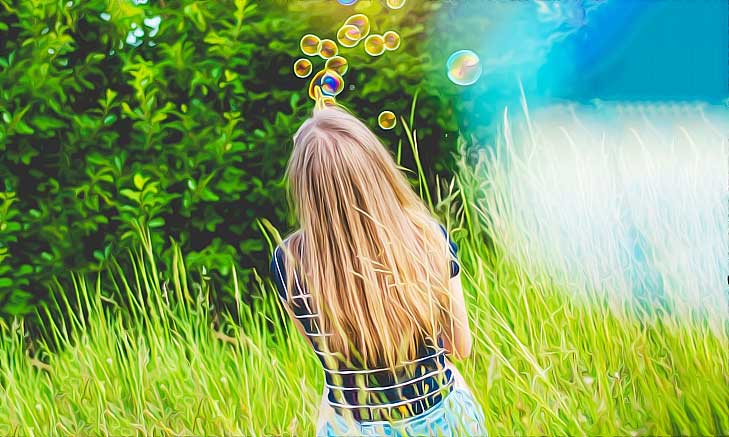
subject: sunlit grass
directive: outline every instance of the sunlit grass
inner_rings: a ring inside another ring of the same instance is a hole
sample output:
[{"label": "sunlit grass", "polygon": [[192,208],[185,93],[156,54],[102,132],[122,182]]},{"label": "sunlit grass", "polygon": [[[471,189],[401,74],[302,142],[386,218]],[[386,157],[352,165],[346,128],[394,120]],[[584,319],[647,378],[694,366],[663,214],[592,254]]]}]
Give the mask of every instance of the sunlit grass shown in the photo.
[{"label": "sunlit grass", "polygon": [[[486,402],[491,428],[497,434],[705,435],[726,434],[729,429],[729,306],[725,281],[727,250],[727,119],[718,128],[698,109],[686,109],[671,116],[636,107],[630,110],[601,108],[599,114],[580,120],[580,108],[561,107],[542,112],[534,121],[524,117],[521,123],[511,123],[505,111],[502,132],[492,153],[482,152],[475,166],[462,165],[459,180],[467,212],[464,223],[471,289],[476,291],[472,306],[481,347],[472,363],[472,381],[486,385],[478,390]],[[478,245],[486,234],[496,249],[489,255]]]},{"label": "sunlit grass", "polygon": [[[432,196],[433,204],[459,243],[463,277],[475,339],[473,356],[458,365],[484,407],[491,435],[624,435],[729,434],[729,349],[724,271],[726,207],[725,189],[726,139],[713,146],[710,126],[686,116],[684,125],[696,148],[649,136],[650,125],[634,126],[637,137],[618,122],[604,142],[597,121],[585,130],[562,110],[532,120],[533,142],[524,124],[508,124],[492,155],[482,152],[474,163],[463,159],[455,182]],[[76,287],[55,305],[70,314],[66,319],[48,319],[46,340],[24,338],[23,322],[2,324],[0,338],[0,435],[177,434],[312,435],[323,382],[323,373],[312,351],[288,322],[280,323],[282,314],[267,277],[259,283],[266,296],[251,307],[240,305],[235,318],[210,307],[206,282],[187,273],[176,247],[173,272],[156,272],[147,231],[140,231],[144,244],[133,254],[134,271],[122,271],[115,265],[108,273],[92,278],[74,275]]]}]

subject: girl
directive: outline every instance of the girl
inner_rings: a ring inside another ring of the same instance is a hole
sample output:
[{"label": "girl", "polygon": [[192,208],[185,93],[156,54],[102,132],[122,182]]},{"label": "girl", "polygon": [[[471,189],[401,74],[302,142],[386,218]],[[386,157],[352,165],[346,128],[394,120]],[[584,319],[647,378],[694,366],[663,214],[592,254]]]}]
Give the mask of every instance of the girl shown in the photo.
[{"label": "girl", "polygon": [[294,147],[286,171],[289,201],[301,226],[274,249],[270,271],[284,305],[296,328],[306,338],[323,365],[325,384],[316,436],[370,435],[403,436],[441,435],[446,436],[486,436],[483,411],[450,359],[463,359],[470,354],[472,342],[460,279],[456,245],[414,192],[385,147],[362,122],[338,106],[317,107],[312,117],[303,123],[294,136]]}]

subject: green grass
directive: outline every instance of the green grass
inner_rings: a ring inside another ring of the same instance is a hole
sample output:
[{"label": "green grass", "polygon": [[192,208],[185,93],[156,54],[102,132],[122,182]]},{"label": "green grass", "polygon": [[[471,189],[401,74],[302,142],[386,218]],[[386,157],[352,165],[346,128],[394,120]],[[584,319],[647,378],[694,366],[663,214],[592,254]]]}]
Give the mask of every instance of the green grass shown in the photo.
[{"label": "green grass", "polygon": [[[574,166],[559,149],[559,125],[553,125],[519,139],[505,131],[491,156],[483,152],[475,163],[462,160],[456,179],[429,197],[459,243],[463,278],[475,340],[473,356],[457,365],[485,408],[490,435],[729,435],[729,343],[725,301],[702,302],[681,295],[693,280],[706,285],[707,262],[714,252],[672,262],[668,252],[685,239],[700,241],[703,234],[714,232],[713,211],[692,216],[686,212],[715,198],[692,193],[714,193],[711,181],[689,173],[674,186],[674,194],[684,195],[684,209],[661,209],[660,183],[647,177],[639,199],[620,205],[635,212],[632,223],[646,239],[646,260],[626,249],[622,221],[608,222],[596,232],[586,228],[601,200],[621,212],[612,200],[631,197],[618,184],[632,173],[626,163],[610,174],[603,162],[580,166],[593,172],[568,174]],[[76,287],[50,306],[65,310],[69,317],[46,322],[46,339],[27,339],[22,322],[2,323],[0,330],[0,435],[172,434],[312,435],[323,382],[322,370],[304,341],[288,322],[280,323],[282,312],[267,278],[259,281],[265,296],[250,306],[239,306],[236,318],[210,307],[206,281],[186,273],[178,247],[174,247],[174,272],[157,272],[147,230],[140,230],[142,245],[130,254],[134,271],[121,271],[117,264],[96,278],[74,275]],[[650,286],[635,287],[647,271],[657,270],[664,286],[657,298]],[[580,198],[566,211],[554,202],[560,195]],[[712,152],[696,152],[707,164],[714,162]],[[591,157],[585,146],[571,157]],[[602,255],[602,259],[586,255],[586,248]],[[570,238],[557,238],[572,227]],[[567,123],[564,133],[578,131]]]}]

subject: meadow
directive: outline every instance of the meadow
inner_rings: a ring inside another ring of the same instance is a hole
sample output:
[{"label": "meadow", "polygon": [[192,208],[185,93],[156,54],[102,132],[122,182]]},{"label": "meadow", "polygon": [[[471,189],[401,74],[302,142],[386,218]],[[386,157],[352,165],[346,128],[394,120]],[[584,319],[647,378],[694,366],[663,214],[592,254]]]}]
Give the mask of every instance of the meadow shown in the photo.
[{"label": "meadow", "polygon": [[[417,189],[459,244],[463,283],[475,339],[472,356],[457,365],[483,405],[490,435],[729,435],[729,312],[722,259],[726,259],[726,138],[721,127],[698,111],[679,111],[671,130],[657,129],[650,111],[639,108],[602,132],[601,122],[575,116],[575,108],[565,107],[530,119],[526,110],[518,120],[505,111],[496,143],[487,147],[460,140],[455,178],[437,181],[435,193],[428,193],[421,168],[414,169]],[[99,275],[72,274],[74,289],[59,290],[53,303],[40,309],[46,336],[30,337],[21,318],[0,325],[0,435],[312,435],[324,377],[315,356],[284,316],[266,272],[257,272],[258,296],[252,305],[243,305],[235,265],[231,265],[237,308],[231,313],[214,308],[210,302],[211,289],[205,277],[194,278],[185,267],[179,246],[173,245],[170,271],[160,271],[149,229],[137,228],[142,244],[127,253],[133,269],[124,271],[116,261]],[[410,144],[417,158],[417,137],[402,119]],[[261,217],[261,230],[272,243],[275,233]]]}]

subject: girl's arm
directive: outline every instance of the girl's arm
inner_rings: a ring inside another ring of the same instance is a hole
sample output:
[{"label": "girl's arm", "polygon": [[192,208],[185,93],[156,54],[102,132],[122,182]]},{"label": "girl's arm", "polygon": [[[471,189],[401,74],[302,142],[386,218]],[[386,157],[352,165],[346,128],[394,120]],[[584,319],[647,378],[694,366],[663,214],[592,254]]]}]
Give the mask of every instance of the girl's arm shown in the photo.
[{"label": "girl's arm", "polygon": [[459,272],[458,274],[450,279],[449,286],[451,302],[451,311],[449,323],[444,326],[444,334],[443,336],[444,346],[448,353],[458,360],[465,359],[470,355],[472,347],[472,334],[470,330],[463,291]]},{"label": "girl's arm", "polygon": [[287,300],[288,290],[286,290],[286,277],[284,265],[285,261],[281,248],[278,245],[271,256],[270,271],[271,278],[276,288],[277,293],[284,308],[295,327],[311,346],[311,341],[299,319],[296,317]]}]

